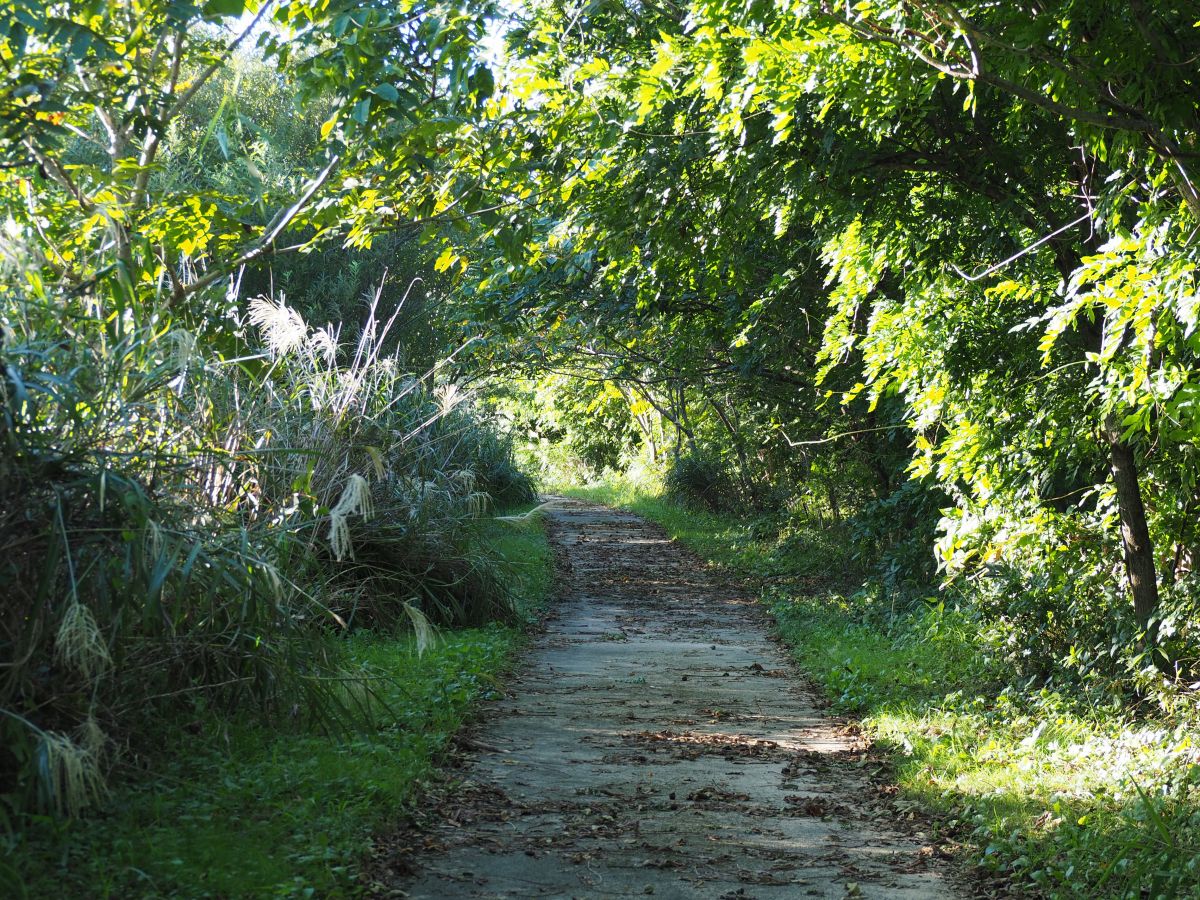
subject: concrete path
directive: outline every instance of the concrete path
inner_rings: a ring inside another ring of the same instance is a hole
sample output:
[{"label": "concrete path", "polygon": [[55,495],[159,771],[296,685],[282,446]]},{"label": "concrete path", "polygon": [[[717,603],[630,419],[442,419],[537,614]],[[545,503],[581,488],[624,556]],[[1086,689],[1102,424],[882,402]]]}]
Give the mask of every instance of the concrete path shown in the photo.
[{"label": "concrete path", "polygon": [[770,640],[761,611],[723,585],[692,556],[637,516],[566,500],[549,515],[553,535],[568,563],[564,595],[509,693],[468,741],[479,754],[408,862],[411,876],[394,883],[399,895],[417,898],[590,898],[653,895],[658,898],[949,897],[956,894],[920,837],[888,829],[877,789],[868,780],[851,740],[819,712],[780,648]]}]

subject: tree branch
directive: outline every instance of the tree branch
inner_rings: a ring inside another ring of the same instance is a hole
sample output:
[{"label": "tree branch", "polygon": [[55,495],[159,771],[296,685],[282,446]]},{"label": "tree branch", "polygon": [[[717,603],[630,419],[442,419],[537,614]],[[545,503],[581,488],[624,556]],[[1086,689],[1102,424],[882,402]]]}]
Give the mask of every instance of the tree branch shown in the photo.
[{"label": "tree branch", "polygon": [[341,156],[334,156],[315,178],[311,180],[301,195],[292,206],[280,211],[264,229],[264,233],[231,263],[213,268],[203,276],[186,285],[182,293],[175,292],[174,297],[191,296],[223,277],[226,273],[255,260],[266,252],[269,247],[275,240],[305,208],[319,189],[326,183],[341,161]]}]

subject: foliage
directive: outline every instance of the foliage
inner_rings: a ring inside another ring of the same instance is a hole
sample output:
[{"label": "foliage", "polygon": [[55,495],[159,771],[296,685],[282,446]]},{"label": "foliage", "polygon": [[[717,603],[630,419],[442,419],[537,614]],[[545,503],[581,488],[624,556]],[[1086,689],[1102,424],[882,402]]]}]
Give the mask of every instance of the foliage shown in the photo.
[{"label": "foliage", "polygon": [[343,666],[368,672],[378,685],[379,706],[371,719],[352,739],[288,732],[210,716],[176,722],[163,735],[162,756],[155,759],[155,775],[114,787],[110,816],[53,828],[47,823],[27,829],[10,854],[30,896],[50,896],[56,889],[100,897],[171,895],[281,896],[342,895],[351,886],[372,826],[380,826],[414,800],[414,793],[473,701],[493,691],[491,678],[511,641],[503,631],[467,631],[449,636],[419,658],[413,643],[355,637],[348,643]]},{"label": "foliage", "polygon": [[[317,165],[323,148],[321,130],[336,106],[329,97],[301,99],[303,85],[294,72],[255,52],[235,54],[199,88],[189,104],[181,109],[159,151],[162,165],[151,177],[151,186],[162,192],[212,193],[219,198],[257,198],[247,205],[229,207],[246,220],[243,229],[267,224],[266,196],[287,197]],[[404,308],[391,328],[385,352],[401,346],[404,363],[411,371],[426,371],[452,349],[437,320],[436,309],[445,292],[445,274],[434,271],[435,250],[423,243],[414,227],[374,234],[368,247],[346,247],[322,238],[310,227],[289,232],[300,252],[270,254],[252,262],[238,275],[243,295],[282,295],[311,323],[339,323],[345,337],[356,339],[374,298],[381,309]],[[88,153],[86,142],[78,138],[71,144],[70,154]]]},{"label": "foliage", "polygon": [[504,420],[515,437],[518,453],[546,479],[569,481],[586,481],[601,477],[607,472],[624,470],[643,446],[654,448],[655,435],[646,433],[651,424],[644,410],[630,404],[628,396],[615,384],[555,372],[520,381],[495,379],[486,389],[487,403]]},{"label": "foliage", "polygon": [[[70,813],[97,795],[108,730],[123,731],[157,703],[256,704],[268,712],[296,707],[324,722],[352,719],[329,664],[323,633],[369,623],[397,627],[417,612],[450,624],[514,616],[507,582],[475,535],[492,498],[476,488],[472,454],[487,447],[489,471],[512,462],[448,386],[434,396],[379,351],[387,324],[368,327],[348,360],[339,363],[335,334],[310,330],[291,308],[261,297],[250,308],[270,348],[255,370],[201,354],[199,340],[185,332],[134,331],[116,348],[105,342],[104,322],[64,301],[62,317],[48,320],[43,305],[14,302],[6,306],[7,344],[4,560],[6,582],[14,585],[4,642],[11,661],[3,691],[9,804]],[[71,323],[71,342],[52,337],[63,318]],[[83,774],[65,777],[76,759]]]},{"label": "foliage", "polygon": [[481,348],[481,366],[536,354],[543,364],[605,385],[652,410],[647,433],[671,434],[670,454],[725,459],[744,502],[763,510],[798,509],[818,494],[832,521],[853,517],[860,547],[903,593],[918,594],[933,565],[948,579],[1013,579],[1043,597],[1064,629],[1025,628],[1025,649],[1063,670],[1086,658],[1099,677],[1120,677],[1131,691],[1156,678],[1188,683],[1197,647],[1158,640],[1167,592],[1192,593],[1196,432],[1192,425],[1198,199],[1191,147],[1200,111],[1187,49],[1198,25],[1177,4],[1056,2],[1033,9],[979,2],[733,4],[712,0],[622,12],[598,5],[567,15],[555,0],[514,13],[501,104],[489,109],[487,127],[497,142],[529,134],[508,172],[528,185],[529,207],[449,251],[464,270],[460,298],[504,335]]},{"label": "foliage", "polygon": [[101,797],[104,777],[126,742],[140,746],[156,713],[174,708],[255,709],[270,722],[309,718],[331,729],[361,724],[371,687],[349,692],[330,644],[334,632],[365,624],[389,627],[515,618],[510,582],[476,534],[492,499],[476,483],[472,451],[483,453],[498,488],[513,497],[523,489],[503,442],[473,433],[488,428],[434,372],[408,374],[388,343],[403,307],[380,307],[382,280],[349,347],[341,347],[341,326],[314,329],[275,293],[243,301],[246,269],[285,249],[312,249],[333,238],[367,251],[374,231],[390,223],[429,221],[475,196],[455,181],[432,177],[440,146],[491,93],[490,75],[470,59],[488,4],[163,2],[42,4],[15,0],[0,7],[0,57],[7,75],[0,97],[0,303],[4,372],[0,388],[0,536],[8,595],[0,632],[5,675],[0,687],[0,793],[8,812],[71,816]]},{"label": "foliage", "polygon": [[667,495],[684,506],[716,512],[734,509],[739,505],[732,481],[719,460],[694,454],[685,454],[674,461],[668,471],[664,480],[664,487]]},{"label": "foliage", "polygon": [[[4,372],[0,388],[0,547],[17,596],[0,620],[2,775],[9,807],[73,813],[102,791],[101,769],[133,708],[198,701],[285,711],[295,697],[326,722],[354,717],[335,681],[327,634],[349,626],[477,622],[516,615],[504,575],[475,537],[490,504],[533,497],[495,421],[511,423],[544,474],[594,479],[633,469],[703,507],[752,510],[758,531],[735,548],[781,576],[814,564],[832,541],[848,573],[873,570],[879,592],[829,613],[886,627],[893,644],[922,626],[928,580],[940,576],[945,623],[973,648],[1043,688],[1153,703],[1176,716],[1199,661],[1197,229],[1195,19],[1184,4],[1056,0],[1029,7],[978,0],[584,5],[538,0],[508,12],[508,51],[497,79],[477,50],[496,5],[488,0],[45,3],[11,0],[0,5],[0,211],[0,302]],[[492,394],[487,417],[458,406],[466,383]]]},{"label": "foliage", "polygon": [[[107,817],[66,823],[43,822],[10,839],[7,857],[29,897],[66,892],[97,897],[170,894],[176,896],[335,896],[353,893],[370,851],[370,837],[416,811],[420,792],[449,741],[479,701],[496,696],[497,681],[522,641],[516,628],[495,626],[441,633],[430,647],[419,647],[415,639],[358,632],[337,643],[337,665],[375,687],[368,724],[350,737],[293,729],[281,731],[245,715],[230,718],[201,710],[157,723],[161,745],[153,755],[153,774],[123,779],[115,786]],[[551,572],[550,550],[541,531],[517,531],[495,523],[485,535],[515,579],[523,618],[534,615],[547,596]],[[18,886],[8,885],[5,893],[20,897]]]}]

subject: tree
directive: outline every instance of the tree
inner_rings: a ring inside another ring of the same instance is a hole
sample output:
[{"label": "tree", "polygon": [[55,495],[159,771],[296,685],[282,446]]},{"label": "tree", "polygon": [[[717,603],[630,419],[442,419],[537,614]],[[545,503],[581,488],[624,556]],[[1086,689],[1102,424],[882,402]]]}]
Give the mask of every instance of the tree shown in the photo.
[{"label": "tree", "polygon": [[[1183,8],[1169,4],[1055,3],[1032,9],[983,3],[729,4],[714,0],[678,7],[590,7],[572,19],[551,3],[534,7],[515,32],[514,100],[495,129],[530,133],[530,191],[545,192],[517,240],[496,242],[501,254],[477,261],[471,289],[495,314],[523,321],[572,323],[558,346],[576,355],[603,349],[615,378],[651,361],[655,379],[706,395],[725,378],[743,417],[780,385],[779,415],[743,418],[755,442],[846,434],[821,452],[897,428],[894,409],[912,441],[908,472],[956,507],[941,521],[940,561],[950,569],[1002,564],[1048,568],[1060,584],[1123,559],[1134,619],[1153,644],[1163,546],[1191,546],[1175,496],[1191,496],[1196,435],[1191,414],[1197,209],[1190,151],[1200,113],[1185,37],[1195,29]],[[886,444],[864,453],[882,488],[897,487]],[[1058,549],[1063,531],[1089,535],[1082,565]]]}]

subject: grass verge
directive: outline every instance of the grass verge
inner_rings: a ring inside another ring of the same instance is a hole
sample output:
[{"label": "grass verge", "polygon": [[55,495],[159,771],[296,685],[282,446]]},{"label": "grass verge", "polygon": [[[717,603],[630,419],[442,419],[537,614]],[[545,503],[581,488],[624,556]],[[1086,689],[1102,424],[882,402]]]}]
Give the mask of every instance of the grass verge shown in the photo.
[{"label": "grass verge", "polygon": [[951,609],[936,600],[895,610],[880,592],[845,590],[853,582],[843,543],[827,530],[813,528],[779,538],[748,523],[682,509],[643,489],[617,483],[563,492],[634,511],[654,521],[706,559],[760,583],[783,639],[839,711],[859,717],[868,733],[893,756],[901,806],[933,813],[937,835],[961,843],[982,884],[1005,892],[1062,897],[1200,898],[1200,717],[1166,718],[1130,708],[1127,699],[1019,684],[991,658],[969,605]]},{"label": "grass verge", "polygon": [[[525,639],[523,628],[494,626],[440,632],[434,645],[419,654],[413,637],[359,633],[339,642],[337,650],[349,667],[370,675],[374,690],[368,727],[348,736],[284,730],[243,717],[232,721],[199,711],[194,719],[161,723],[162,746],[141,772],[126,771],[101,812],[79,821],[39,820],[33,828],[7,836],[7,851],[0,863],[0,897],[343,897],[358,894],[357,867],[374,833],[384,830],[420,800],[420,789],[448,742],[480,702],[496,694],[500,677]],[[490,539],[498,545],[520,587],[524,617],[530,622],[549,593],[553,561],[543,530],[494,524]]]}]

